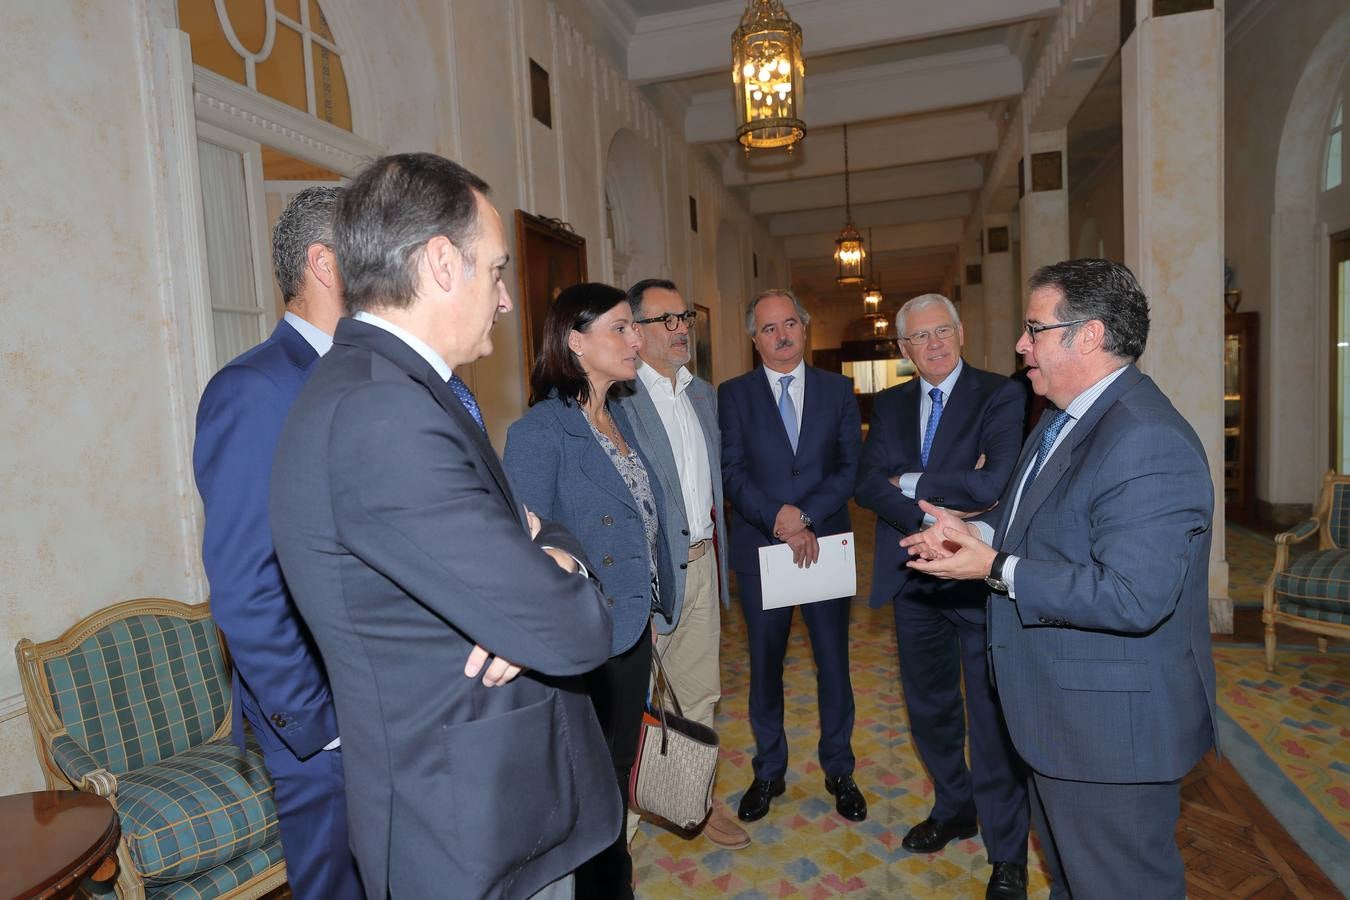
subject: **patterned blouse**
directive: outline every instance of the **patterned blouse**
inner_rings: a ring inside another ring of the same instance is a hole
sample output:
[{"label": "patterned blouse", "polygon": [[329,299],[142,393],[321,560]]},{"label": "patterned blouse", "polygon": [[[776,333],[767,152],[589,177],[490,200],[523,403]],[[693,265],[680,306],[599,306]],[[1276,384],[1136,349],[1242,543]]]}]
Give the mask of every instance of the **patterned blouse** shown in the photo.
[{"label": "patterned blouse", "polygon": [[652,581],[652,596],[654,604],[659,596],[656,543],[658,536],[658,523],[655,500],[652,491],[648,473],[639,455],[631,446],[627,455],[623,454],[613,441],[598,429],[587,415],[587,420],[595,437],[614,465],[618,473],[628,488],[641,514],[649,549],[649,565]]}]

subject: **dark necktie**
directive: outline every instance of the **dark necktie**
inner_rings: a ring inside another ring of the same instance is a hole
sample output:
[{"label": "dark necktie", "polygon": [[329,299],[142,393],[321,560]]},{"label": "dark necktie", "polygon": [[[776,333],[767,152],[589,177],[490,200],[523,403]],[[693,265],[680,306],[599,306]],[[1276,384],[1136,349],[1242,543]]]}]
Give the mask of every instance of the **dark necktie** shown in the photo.
[{"label": "dark necktie", "polygon": [[1059,411],[1042,434],[1037,452],[1030,472],[1022,488],[1022,495],[1026,494],[1047,459],[1058,436],[1071,417],[1066,411]]},{"label": "dark necktie", "polygon": [[942,391],[935,387],[929,390],[929,395],[932,401],[932,407],[927,421],[921,449],[921,459],[923,466],[927,466],[930,451],[943,409]]},{"label": "dark necktie", "polygon": [[480,408],[470,388],[458,375],[452,373],[448,385],[452,391],[486,435],[486,429]]},{"label": "dark necktie", "polygon": [[784,375],[779,378],[780,390],[778,409],[793,451],[796,452],[799,438],[798,428],[795,405],[789,391],[789,386],[793,379],[794,375]]}]

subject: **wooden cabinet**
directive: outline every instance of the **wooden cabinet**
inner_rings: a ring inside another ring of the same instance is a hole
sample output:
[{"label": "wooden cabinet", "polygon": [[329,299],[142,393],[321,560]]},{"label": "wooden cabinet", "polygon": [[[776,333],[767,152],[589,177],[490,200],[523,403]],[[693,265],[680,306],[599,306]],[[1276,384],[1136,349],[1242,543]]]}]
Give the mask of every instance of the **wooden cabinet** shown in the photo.
[{"label": "wooden cabinet", "polygon": [[1224,382],[1224,490],[1226,516],[1240,520],[1249,520],[1255,517],[1256,434],[1258,409],[1257,405],[1259,326],[1258,312],[1226,313],[1223,361]]}]

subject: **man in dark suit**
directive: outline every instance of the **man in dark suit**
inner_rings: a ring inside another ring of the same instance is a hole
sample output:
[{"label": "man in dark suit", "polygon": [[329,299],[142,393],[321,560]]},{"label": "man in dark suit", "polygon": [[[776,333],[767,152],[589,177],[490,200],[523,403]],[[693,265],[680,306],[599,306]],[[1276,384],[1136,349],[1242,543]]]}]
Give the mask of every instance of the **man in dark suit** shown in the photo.
[{"label": "man in dark suit", "polygon": [[[964,333],[955,307],[943,295],[926,294],[907,301],[895,318],[902,354],[912,362],[918,377],[877,395],[857,479],[856,500],[878,514],[871,604],[893,604],[902,685],[914,744],[934,784],[934,805],[928,817],[909,830],[901,845],[912,853],[934,853],[954,839],[973,837],[979,826],[993,870],[986,896],[997,899],[1026,897],[1027,812],[1025,776],[1007,737],[987,669],[985,616],[986,588],[981,583],[945,581],[910,569],[900,539],[932,521],[918,506],[919,498],[968,515],[993,507],[1011,476],[1022,440],[1023,393],[1014,382],[961,361]],[[966,767],[966,719],[970,724],[971,765]]]},{"label": "man in dark suit", "polygon": [[[788,543],[798,566],[810,566],[819,558],[817,536],[850,531],[847,503],[854,485],[861,442],[860,418],[850,379],[805,365],[807,312],[788,289],[762,292],[749,306],[746,327],[765,365],[719,386],[723,485],[733,508],[730,536],[730,566],[735,570],[748,633],[751,668],[749,715],[756,742],[753,781],[741,800],[737,815],[747,822],[766,815],[773,797],[783,794],[788,754],[783,724],[783,665],[793,614],[792,607],[763,609],[758,548],[778,542]],[[850,596],[802,606],[817,669],[817,694],[822,730],[818,751],[827,791],[835,797],[838,813],[854,822],[866,819],[866,801],[852,777],[855,759],[851,746],[855,707],[849,671],[848,633]]]},{"label": "man in dark suit", "polygon": [[1180,780],[1215,742],[1215,682],[1208,627],[1208,577],[1214,491],[1203,447],[1194,431],[1151,380],[1134,366],[1148,339],[1148,302],[1128,268],[1107,260],[1086,259],[1045,266],[1031,277],[1025,332],[1018,342],[1033,388],[1053,404],[1027,442],[1009,486],[987,524],[964,523],[934,505],[920,504],[938,519],[933,527],[903,540],[918,557],[911,566],[941,577],[986,580],[990,588],[988,626],[993,672],[1010,735],[1032,772],[1031,812],[1053,878],[1052,897],[1182,898],[1186,891],[1182,859],[1175,842]]},{"label": "man in dark suit", "polygon": [[338,723],[326,674],[311,637],[294,606],[276,558],[268,517],[268,490],[277,442],[291,404],[322,354],[328,351],[342,308],[342,288],[333,248],[332,220],[339,193],[337,187],[313,187],[298,193],[279,217],[273,233],[273,268],[287,308],[269,339],[230,362],[211,379],[199,403],[193,456],[194,472],[205,513],[203,564],[209,582],[211,614],[226,637],[234,666],[233,737],[243,747],[247,718],[275,785],[274,796],[291,890],[297,898],[347,898],[360,896],[360,884],[349,846]]},{"label": "man in dark suit", "polygon": [[[691,327],[697,312],[690,309],[672,281],[648,278],[633,285],[628,292],[640,341],[640,366],[633,393],[618,403],[631,424],[666,498],[662,534],[676,563],[673,617],[654,617],[655,643],[671,686],[687,717],[713,729],[716,705],[721,696],[719,654],[721,634],[719,604],[729,606],[726,531],[724,521],[720,439],[715,388],[689,371]],[[716,803],[701,832],[718,846],[740,850],[750,844],[749,834]]]},{"label": "man in dark suit", "polygon": [[271,513],[279,560],[327,666],[342,732],[353,846],[368,897],[488,897],[571,896],[570,871],[614,840],[621,826],[620,800],[600,727],[576,676],[597,666],[609,656],[611,624],[603,597],[576,561],[580,551],[565,530],[541,524],[515,500],[469,389],[452,371],[491,352],[493,320],[512,306],[501,277],[508,260],[504,229],[480,179],[448,160],[429,154],[405,154],[377,159],[345,188],[334,231],[352,318],[339,323],[333,346],[298,397],[282,433],[272,482]]}]

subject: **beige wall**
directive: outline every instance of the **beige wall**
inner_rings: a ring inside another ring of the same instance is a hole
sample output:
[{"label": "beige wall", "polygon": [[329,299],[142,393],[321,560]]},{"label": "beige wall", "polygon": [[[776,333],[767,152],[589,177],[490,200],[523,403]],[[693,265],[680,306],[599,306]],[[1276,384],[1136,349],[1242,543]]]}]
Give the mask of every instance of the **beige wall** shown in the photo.
[{"label": "beige wall", "polygon": [[1091,175],[1072,191],[1069,198],[1069,251],[1071,257],[1101,257],[1124,262],[1123,205],[1123,173],[1121,153],[1117,150],[1101,162]]},{"label": "beige wall", "polygon": [[[22,636],[53,638],[84,615],[118,600],[141,596],[203,600],[198,546],[199,508],[188,467],[196,383],[189,384],[192,350],[180,341],[187,312],[172,287],[173,261],[185,244],[173,228],[180,210],[164,180],[173,167],[172,135],[152,46],[176,21],[172,0],[12,0],[0,15],[0,131],[0,255],[11,263],[0,289],[0,420],[8,423],[0,485],[7,512],[0,524],[0,644],[9,649]],[[324,0],[335,29],[345,24],[347,78],[369,98],[372,115],[356,123],[357,135],[393,151],[430,150],[458,158],[488,181],[509,228],[515,208],[567,219],[587,241],[590,277],[609,279],[602,206],[605,154],[620,128],[639,135],[657,175],[661,206],[644,211],[665,221],[662,266],[695,302],[714,308],[715,368],[720,379],[740,372],[746,354],[733,322],[753,285],[749,253],[758,250],[761,273],[786,269],[780,248],[723,186],[703,151],[687,147],[650,101],[616,74],[612,39],[572,0],[407,0],[391,3]],[[495,354],[469,372],[499,445],[526,397],[516,315],[499,325]],[[0,663],[0,794],[33,788],[39,781],[14,662],[7,651]],[[533,56],[554,78],[554,130],[538,124],[529,115],[525,72]],[[715,260],[726,251],[743,256],[743,277],[718,289]],[[700,197],[700,233],[688,231],[686,196]]]}]

